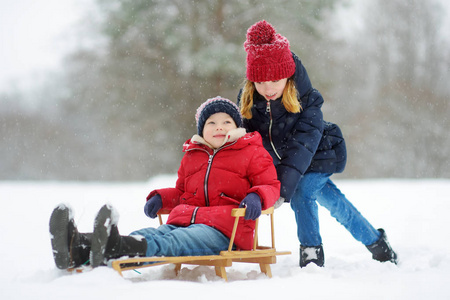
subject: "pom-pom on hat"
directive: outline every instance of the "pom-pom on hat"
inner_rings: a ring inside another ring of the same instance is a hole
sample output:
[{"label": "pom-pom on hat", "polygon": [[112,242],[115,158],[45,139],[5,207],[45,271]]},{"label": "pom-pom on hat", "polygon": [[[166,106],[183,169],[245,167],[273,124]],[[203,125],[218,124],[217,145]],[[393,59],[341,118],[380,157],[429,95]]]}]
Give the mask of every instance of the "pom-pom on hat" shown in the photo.
[{"label": "pom-pom on hat", "polygon": [[291,77],[295,71],[295,65],[290,48],[289,42],[284,36],[277,34],[274,27],[269,23],[264,20],[256,23],[247,30],[246,40],[244,43],[244,48],[247,53],[247,69],[246,73],[247,79],[254,82],[274,81]]},{"label": "pom-pom on hat", "polygon": [[240,112],[239,107],[234,103],[228,99],[217,96],[218,97],[211,98],[205,101],[197,110],[195,117],[197,124],[197,131],[198,135],[202,136],[203,129],[206,121],[211,115],[221,112],[226,113],[233,119],[237,127],[242,127],[242,116]]}]

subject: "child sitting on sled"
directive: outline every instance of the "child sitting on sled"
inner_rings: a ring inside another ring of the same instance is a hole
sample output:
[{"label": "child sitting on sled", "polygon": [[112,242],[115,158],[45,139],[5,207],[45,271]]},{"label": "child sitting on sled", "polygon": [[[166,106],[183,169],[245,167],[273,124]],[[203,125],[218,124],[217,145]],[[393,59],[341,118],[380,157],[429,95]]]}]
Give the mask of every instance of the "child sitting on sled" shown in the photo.
[{"label": "child sitting on sled", "polygon": [[260,134],[256,132],[248,133],[242,127],[242,117],[236,104],[222,97],[215,97],[206,101],[198,108],[195,116],[197,124],[197,134],[183,144],[184,157],[182,158],[175,187],[154,190],[148,195],[144,210],[148,217],[155,218],[159,209],[169,209],[170,213],[166,224],[156,228],[146,228],[132,232],[129,236],[119,235],[117,214],[111,205],[103,205],[95,219],[93,233],[79,233],[75,224],[71,209],[62,203],[54,209],[50,219],[50,230],[54,259],[57,267],[63,269],[79,267],[89,261],[92,267],[105,266],[108,260],[126,256],[182,256],[215,255],[228,248],[234,221],[230,210],[239,207],[246,207],[245,218],[240,220],[234,243],[237,249],[247,250],[252,248],[255,225],[255,219],[259,217],[262,209],[270,208],[279,199],[280,185],[271,156],[264,148]]}]

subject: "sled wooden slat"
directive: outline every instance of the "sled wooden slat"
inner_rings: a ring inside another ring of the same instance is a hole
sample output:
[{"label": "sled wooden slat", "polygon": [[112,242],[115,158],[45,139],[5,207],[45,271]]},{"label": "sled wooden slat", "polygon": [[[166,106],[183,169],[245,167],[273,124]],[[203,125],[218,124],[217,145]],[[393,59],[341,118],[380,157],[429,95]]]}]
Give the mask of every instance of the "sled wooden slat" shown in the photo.
[{"label": "sled wooden slat", "polygon": [[[258,233],[259,217],[256,221],[255,230],[255,241],[252,250],[242,250],[240,251],[232,250],[235,236],[238,224],[239,218],[245,216],[245,208],[237,208],[232,210],[231,215],[235,217],[235,221],[229,246],[228,251],[221,251],[219,255],[199,256],[160,257],[141,257],[113,260],[109,263],[121,276],[123,271],[131,270],[167,264],[175,264],[175,270],[178,274],[183,264],[194,265],[202,265],[215,267],[216,275],[227,281],[226,267],[231,267],[233,262],[252,263],[259,264],[261,272],[266,274],[270,278],[272,276],[270,264],[276,264],[276,256],[281,255],[288,255],[292,253],[288,251],[277,252],[275,247],[273,207],[262,211],[262,215],[270,215],[271,237],[271,246],[258,246]],[[165,210],[159,210],[158,215],[160,224],[163,224],[162,215],[168,214],[171,211]]]}]

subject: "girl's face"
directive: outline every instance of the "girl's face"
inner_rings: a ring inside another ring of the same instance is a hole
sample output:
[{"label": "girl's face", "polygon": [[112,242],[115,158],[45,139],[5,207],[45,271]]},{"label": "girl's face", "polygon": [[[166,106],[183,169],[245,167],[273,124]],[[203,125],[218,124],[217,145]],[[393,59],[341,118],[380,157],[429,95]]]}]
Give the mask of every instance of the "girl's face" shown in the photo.
[{"label": "girl's face", "polygon": [[285,78],[277,81],[275,81],[255,82],[255,87],[259,94],[263,96],[267,101],[274,100],[275,100],[282,96],[285,87],[288,79],[289,78]]},{"label": "girl's face", "polygon": [[219,148],[223,143],[226,136],[227,132],[233,129],[236,129],[237,127],[232,117],[225,113],[220,112],[212,115],[206,120],[202,133],[205,140],[207,142],[215,149]]}]

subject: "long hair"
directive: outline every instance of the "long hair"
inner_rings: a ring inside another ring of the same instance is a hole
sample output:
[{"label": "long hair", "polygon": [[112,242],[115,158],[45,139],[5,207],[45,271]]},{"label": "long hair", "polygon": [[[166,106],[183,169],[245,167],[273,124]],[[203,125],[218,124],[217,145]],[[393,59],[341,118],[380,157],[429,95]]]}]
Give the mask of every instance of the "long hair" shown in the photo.
[{"label": "long hair", "polygon": [[[299,113],[302,108],[300,103],[298,99],[298,92],[295,86],[295,83],[292,77],[287,80],[286,85],[284,89],[281,101],[286,110],[291,113]],[[240,102],[240,109],[242,116],[246,119],[252,119],[252,114],[251,109],[253,105],[253,98],[255,90],[256,90],[254,82],[250,81],[246,79],[242,92]]]}]

